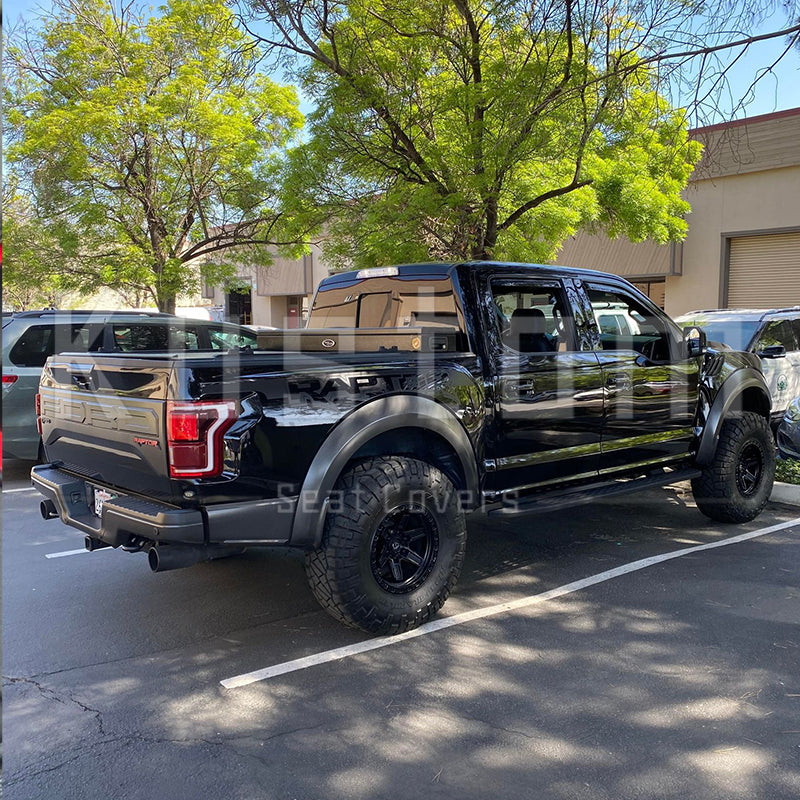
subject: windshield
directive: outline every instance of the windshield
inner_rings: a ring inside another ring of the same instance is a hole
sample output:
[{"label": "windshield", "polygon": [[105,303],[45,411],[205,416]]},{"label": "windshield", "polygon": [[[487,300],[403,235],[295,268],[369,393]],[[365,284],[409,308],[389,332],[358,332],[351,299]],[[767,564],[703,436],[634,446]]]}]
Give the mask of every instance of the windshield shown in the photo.
[{"label": "windshield", "polygon": [[682,317],[677,320],[682,327],[695,326],[702,328],[706,335],[708,341],[724,344],[735,350],[745,351],[753,338],[760,324],[760,320],[745,320],[736,318],[716,319],[705,317]]}]

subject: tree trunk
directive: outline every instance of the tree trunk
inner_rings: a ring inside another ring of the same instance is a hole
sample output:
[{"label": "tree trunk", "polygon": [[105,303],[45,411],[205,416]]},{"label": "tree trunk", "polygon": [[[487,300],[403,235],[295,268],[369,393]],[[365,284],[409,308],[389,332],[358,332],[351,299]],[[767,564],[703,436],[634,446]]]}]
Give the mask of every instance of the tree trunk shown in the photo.
[{"label": "tree trunk", "polygon": [[169,297],[159,297],[158,302],[158,307],[159,311],[175,315],[176,303],[176,298],[174,295]]},{"label": "tree trunk", "polygon": [[493,252],[497,241],[498,233],[498,200],[495,195],[491,195],[487,200],[486,205],[486,229],[483,244],[483,259],[490,260],[493,258]]}]

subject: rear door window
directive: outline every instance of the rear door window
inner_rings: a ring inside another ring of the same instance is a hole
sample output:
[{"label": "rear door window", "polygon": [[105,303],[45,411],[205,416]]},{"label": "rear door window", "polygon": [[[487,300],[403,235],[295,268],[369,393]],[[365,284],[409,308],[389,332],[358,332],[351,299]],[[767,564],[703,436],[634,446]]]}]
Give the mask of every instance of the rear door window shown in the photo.
[{"label": "rear door window", "polygon": [[125,352],[154,351],[194,351],[201,348],[198,326],[194,325],[174,325],[135,323],[114,323],[112,327],[112,336],[115,349]]},{"label": "rear door window", "polygon": [[800,351],[800,318],[791,320],[791,323],[797,345],[797,350]]},{"label": "rear door window", "polygon": [[40,325],[32,325],[25,330],[9,352],[9,361],[19,367],[43,367],[48,357],[60,352],[85,352],[95,349],[99,332],[85,325],[65,325],[44,324]]},{"label": "rear door window", "polygon": [[572,320],[568,314],[560,287],[543,285],[532,282],[510,285],[492,284],[492,292],[495,318],[499,329],[500,339],[504,349],[520,353],[548,353],[563,352],[575,349],[575,338]]}]

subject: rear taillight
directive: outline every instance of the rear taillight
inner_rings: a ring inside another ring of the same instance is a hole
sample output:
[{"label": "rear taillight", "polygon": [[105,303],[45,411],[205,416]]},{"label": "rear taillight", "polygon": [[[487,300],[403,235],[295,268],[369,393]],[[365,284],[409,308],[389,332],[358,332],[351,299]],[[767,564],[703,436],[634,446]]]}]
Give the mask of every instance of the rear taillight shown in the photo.
[{"label": "rear taillight", "polygon": [[37,421],[37,429],[40,436],[43,434],[43,430],[41,416],[41,396],[38,392],[35,396],[35,410]]},{"label": "rear taillight", "polygon": [[235,402],[182,402],[168,401],[166,425],[171,478],[186,478],[213,477],[221,474],[223,465],[223,438],[225,433],[233,424],[237,418]]},{"label": "rear taillight", "polygon": [[15,383],[18,379],[18,376],[13,374],[2,374],[2,384],[3,388],[9,387]]}]

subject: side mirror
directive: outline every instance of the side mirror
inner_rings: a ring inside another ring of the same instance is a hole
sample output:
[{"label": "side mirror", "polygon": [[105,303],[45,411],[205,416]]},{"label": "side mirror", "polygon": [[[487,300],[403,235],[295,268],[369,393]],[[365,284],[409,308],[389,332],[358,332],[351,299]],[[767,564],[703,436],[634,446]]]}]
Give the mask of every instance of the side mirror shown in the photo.
[{"label": "side mirror", "polygon": [[786,357],[786,350],[784,345],[770,345],[758,350],[756,354],[762,358],[767,358],[771,359],[784,358]]},{"label": "side mirror", "polygon": [[683,329],[683,339],[687,349],[688,356],[693,357],[701,355],[707,350],[707,338],[705,333],[702,328],[695,326],[691,326]]}]

